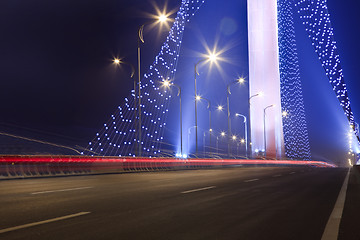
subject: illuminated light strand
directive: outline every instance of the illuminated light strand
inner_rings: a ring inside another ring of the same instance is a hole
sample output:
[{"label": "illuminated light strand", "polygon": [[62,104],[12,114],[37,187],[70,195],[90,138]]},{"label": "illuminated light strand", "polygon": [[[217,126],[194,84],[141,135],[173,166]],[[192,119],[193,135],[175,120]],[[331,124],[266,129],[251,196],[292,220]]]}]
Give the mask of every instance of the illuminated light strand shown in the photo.
[{"label": "illuminated light strand", "polygon": [[286,156],[291,159],[296,159],[311,160],[311,155],[306,120],[303,98],[300,76],[294,25],[293,16],[292,1],[282,0],[278,0],[278,10],[279,56],[280,80],[281,103],[282,109],[286,114],[283,118],[283,128],[285,151]]},{"label": "illuminated light strand", "polygon": [[142,93],[141,97],[142,125],[141,123],[142,138],[138,139],[137,131],[135,123],[139,117],[134,118],[134,111],[138,112],[138,106],[134,107],[135,97],[137,101],[139,97],[134,95],[135,91],[133,90],[128,98],[125,98],[125,103],[120,106],[91,141],[89,143],[84,154],[90,155],[113,156],[135,156],[137,150],[136,146],[141,143],[142,155],[150,157],[157,156],[161,156],[161,151],[164,140],[163,138],[171,95],[160,90],[159,85],[164,78],[169,79],[174,79],[185,25],[201,6],[205,0],[183,0],[174,23],[170,30],[165,42],[163,44],[159,53],[150,67],[147,73],[143,75],[140,88]]},{"label": "illuminated light strand", "polygon": [[296,0],[295,4],[303,24],[312,42],[314,48],[329,80],[332,87],[349,122],[350,126],[355,126],[353,114],[351,110],[349,97],[344,79],[343,72],[340,62],[340,58],[334,37],[333,28],[332,28],[326,0]]}]

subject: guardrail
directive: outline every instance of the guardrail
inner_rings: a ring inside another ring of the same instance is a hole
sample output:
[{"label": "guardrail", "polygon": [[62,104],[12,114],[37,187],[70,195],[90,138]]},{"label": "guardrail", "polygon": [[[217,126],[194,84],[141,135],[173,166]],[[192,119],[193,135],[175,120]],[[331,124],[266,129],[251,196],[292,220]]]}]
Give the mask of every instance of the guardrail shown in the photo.
[{"label": "guardrail", "polygon": [[128,158],[106,157],[72,156],[2,156],[0,159],[0,179],[32,177],[46,176],[69,175],[112,173],[147,171],[181,170],[190,169],[213,168],[249,165],[280,165],[285,166],[289,165],[294,166],[337,167],[335,165],[320,161],[277,160],[225,159],[187,159],[165,158]]}]

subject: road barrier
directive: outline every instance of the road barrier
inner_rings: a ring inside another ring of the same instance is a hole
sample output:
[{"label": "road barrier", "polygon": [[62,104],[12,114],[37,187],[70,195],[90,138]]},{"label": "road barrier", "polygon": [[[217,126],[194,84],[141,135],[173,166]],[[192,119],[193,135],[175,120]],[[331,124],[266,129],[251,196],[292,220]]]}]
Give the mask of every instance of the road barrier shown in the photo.
[{"label": "road barrier", "polygon": [[177,170],[194,169],[227,167],[236,166],[259,165],[264,166],[304,166],[327,167],[336,167],[336,165],[321,161],[280,160],[246,159],[201,159],[197,158],[189,159],[165,158],[137,158],[103,157],[75,156],[0,156],[0,179],[51,176],[58,176],[107,173],[137,172],[152,171]]}]

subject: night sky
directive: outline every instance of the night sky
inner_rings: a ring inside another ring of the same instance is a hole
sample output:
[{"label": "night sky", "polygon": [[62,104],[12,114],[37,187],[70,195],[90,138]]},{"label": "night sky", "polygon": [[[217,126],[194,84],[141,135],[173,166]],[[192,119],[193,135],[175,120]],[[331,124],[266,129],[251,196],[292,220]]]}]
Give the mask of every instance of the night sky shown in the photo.
[{"label": "night sky", "polygon": [[[14,0],[0,2],[0,76],[1,80],[0,93],[0,131],[46,139],[58,143],[85,145],[108,119],[117,106],[121,104],[132,89],[129,67],[116,68],[112,63],[113,57],[120,57],[129,62],[136,64],[137,31],[138,27],[149,20],[149,14],[155,14],[156,6],[161,9],[166,5],[168,10],[177,10],[181,4],[180,0],[162,1],[130,0],[52,0]],[[200,76],[207,76],[202,89],[210,89],[215,78],[220,79],[223,86],[238,76],[247,77],[248,69],[247,45],[246,0],[208,0],[189,24],[185,32],[178,72],[175,82],[186,85],[193,73],[192,65],[199,59],[197,53],[206,53],[205,41],[210,48],[217,43],[219,48],[228,47],[224,57],[231,60],[222,65],[223,69],[212,69],[211,75],[205,66]],[[296,29],[307,118],[313,155],[320,158],[330,158],[328,148],[339,146],[339,157],[346,146],[346,138],[339,140],[346,120],[321,66],[314,54],[310,41],[301,24],[297,21]],[[360,2],[348,0],[328,0],[328,5],[353,110],[356,122],[360,122],[360,97],[356,92],[360,87],[357,77],[359,66],[358,57],[360,53],[357,10],[360,6]],[[145,72],[154,59],[167,35],[166,28],[145,29],[145,42],[142,53],[142,72]],[[213,97],[214,104],[225,104],[225,99],[210,90],[203,90],[202,94]],[[243,89],[234,89],[234,94],[239,93],[239,102],[246,102],[248,92]],[[224,21],[233,21],[236,30],[224,27]],[[185,126],[191,127],[193,119],[185,116]],[[238,110],[234,108],[232,112],[245,111],[246,106],[239,104]],[[191,97],[192,85],[185,94]],[[219,116],[214,115],[214,121],[221,121]],[[192,105],[185,101],[184,107]],[[169,115],[177,117],[175,112]],[[206,110],[202,114],[206,116]]]}]

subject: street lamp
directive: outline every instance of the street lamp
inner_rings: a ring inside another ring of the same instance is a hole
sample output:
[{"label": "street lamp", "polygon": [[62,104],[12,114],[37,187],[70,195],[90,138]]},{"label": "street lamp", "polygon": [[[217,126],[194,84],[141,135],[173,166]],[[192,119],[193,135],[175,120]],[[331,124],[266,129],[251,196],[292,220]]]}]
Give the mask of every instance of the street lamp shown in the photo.
[{"label": "street lamp", "polygon": [[190,152],[190,138],[191,130],[192,128],[196,128],[197,127],[193,126],[189,128],[188,129],[188,141],[187,139],[188,145],[187,143],[188,147],[187,145],[188,148],[188,152]]},{"label": "street lamp", "polygon": [[[217,59],[217,55],[219,54],[213,53],[212,53],[207,56],[207,57],[200,60],[194,65],[194,91],[195,99],[197,98],[198,97],[197,92],[197,75],[199,75],[198,71],[197,70],[197,66],[201,63],[205,61],[215,62]],[[196,138],[196,154],[198,151],[198,132],[197,115],[197,101],[195,100],[195,122]]]},{"label": "street lamp", "polygon": [[[258,96],[261,97],[264,95],[263,92],[259,92],[249,97],[248,103],[248,107],[249,115],[248,113],[249,121],[249,126],[250,134],[251,132],[251,116],[250,118],[251,114],[251,99]],[[251,145],[252,147],[251,141],[249,145],[250,147],[250,158],[252,155],[252,149]],[[250,135],[250,142],[251,140],[251,134]]]},{"label": "street lamp", "polygon": [[181,147],[181,155],[183,158],[183,144],[182,127],[182,108],[181,91],[181,87],[174,83],[167,80],[164,80],[162,83],[163,86],[169,88],[172,86],[176,87],[178,89],[178,93],[177,96],[179,96],[180,102],[179,104],[180,108],[180,131]]},{"label": "street lamp", "polygon": [[132,79],[135,73],[135,68],[133,64],[123,61],[122,60],[118,58],[114,58],[113,61],[114,64],[119,66],[121,64],[125,64],[130,66],[131,68],[131,76],[130,76]]},{"label": "street lamp", "polygon": [[200,96],[196,96],[196,101],[203,100],[207,101],[208,105],[207,107],[209,110],[209,144],[211,148],[211,135],[212,131],[211,124],[211,104],[210,100],[209,100],[205,98]]},{"label": "street lamp", "polygon": [[266,160],[266,118],[265,120],[266,116],[266,111],[267,109],[275,106],[273,103],[272,105],[270,105],[264,108],[264,113],[263,117],[264,123],[264,147],[265,153],[264,151],[265,158]]},{"label": "street lamp", "polygon": [[[130,78],[133,78],[135,73],[135,68],[133,64],[123,61],[122,60],[118,58],[114,58],[113,61],[114,64],[118,66],[120,66],[120,64],[124,64],[130,66],[131,68],[131,73]],[[134,124],[135,122],[134,131],[136,128],[136,120],[137,114],[136,110],[137,106],[136,95],[136,81],[134,78],[133,82],[134,94]],[[136,137],[136,130],[135,132],[135,139]],[[136,145],[135,146],[136,148]]]},{"label": "street lamp", "polygon": [[[216,137],[216,142],[217,154],[219,154],[219,148],[218,144],[219,136]],[[220,134],[221,137],[225,137],[226,135],[226,134],[223,130]]]},{"label": "street lamp", "polygon": [[[228,125],[228,129],[229,137],[231,134],[231,127],[230,114],[229,97],[231,93],[230,88],[231,85],[238,83],[242,84],[246,81],[245,80],[244,78],[238,78],[238,79],[232,82],[227,85],[227,117]],[[229,138],[228,145],[228,153],[230,156],[230,140]]]},{"label": "street lamp", "polygon": [[243,114],[236,113],[235,116],[239,116],[244,118],[244,127],[245,131],[244,129],[245,137],[245,141],[243,138],[242,141],[243,139],[245,143],[246,153],[246,159],[248,156],[248,152],[247,141],[248,143],[247,136],[247,121],[246,116],[242,115]]},{"label": "street lamp", "polygon": [[[142,146],[142,141],[141,130],[142,126],[141,119],[141,59],[141,44],[144,43],[143,30],[145,26],[146,25],[150,23],[145,23],[139,27],[137,36],[138,48],[137,46],[138,52],[138,138],[139,150],[138,155],[141,156]],[[163,14],[160,14],[160,15],[156,17],[157,21],[158,22],[163,23],[167,21],[168,20],[167,15]]]}]

